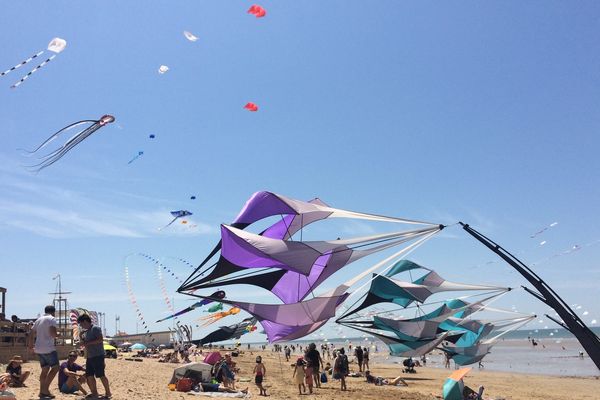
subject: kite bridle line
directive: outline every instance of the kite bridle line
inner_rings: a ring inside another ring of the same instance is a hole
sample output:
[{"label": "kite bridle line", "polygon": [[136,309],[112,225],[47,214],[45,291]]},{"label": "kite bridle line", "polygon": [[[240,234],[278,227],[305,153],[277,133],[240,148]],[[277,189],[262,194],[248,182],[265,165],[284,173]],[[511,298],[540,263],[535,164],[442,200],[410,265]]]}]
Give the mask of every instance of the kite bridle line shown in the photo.
[{"label": "kite bridle line", "polygon": [[[495,289],[497,290],[492,290],[474,294],[462,296],[455,298],[458,300],[463,300],[486,295],[491,294],[496,294],[495,296],[491,296],[490,299],[505,293],[508,290],[500,289]],[[410,310],[415,308],[419,305],[414,304],[406,307],[396,308],[389,310],[385,310],[377,312],[372,313],[372,315],[378,315],[392,313],[392,312]],[[428,302],[427,305],[443,304],[448,301],[447,299],[433,302]],[[346,322],[352,322],[352,320],[348,321],[344,321],[344,319],[349,313],[339,318],[335,321]],[[359,314],[359,318],[364,318]]]},{"label": "kite bridle line", "polygon": [[[394,232],[386,235],[392,236],[381,239],[369,241],[368,243],[358,244],[341,249],[336,250],[332,250],[328,253],[332,255],[358,249],[362,247],[371,246],[388,242],[394,242],[388,246],[391,247],[410,241],[427,233],[426,239],[442,230],[443,225],[439,225],[435,228],[426,228],[417,230]],[[260,275],[261,272],[266,272],[272,269],[272,267],[265,267],[263,268],[247,268],[252,271],[242,272],[234,276],[223,279],[216,278],[209,281],[212,286],[223,284],[227,284],[228,281],[237,280],[243,277]],[[216,262],[201,272],[200,276],[205,273],[211,268],[215,267],[219,263]],[[184,290],[189,290],[189,284]],[[311,284],[311,293],[314,288]],[[186,282],[178,290],[179,292]],[[307,280],[309,278],[305,275]]]},{"label": "kite bridle line", "polygon": [[[395,259],[401,260],[410,254],[426,241],[439,232],[445,227],[443,225],[439,225],[438,229],[421,238],[375,265],[345,284],[345,286],[350,287],[354,284],[382,266]],[[346,300],[351,297],[373,281],[378,276],[386,272],[393,267],[394,263],[392,263],[381,271],[373,276],[351,293],[349,295]],[[339,318],[343,318],[347,314],[349,309],[355,305],[360,299],[353,303],[350,307],[346,307],[346,313]],[[367,296],[367,293],[360,296]]]}]

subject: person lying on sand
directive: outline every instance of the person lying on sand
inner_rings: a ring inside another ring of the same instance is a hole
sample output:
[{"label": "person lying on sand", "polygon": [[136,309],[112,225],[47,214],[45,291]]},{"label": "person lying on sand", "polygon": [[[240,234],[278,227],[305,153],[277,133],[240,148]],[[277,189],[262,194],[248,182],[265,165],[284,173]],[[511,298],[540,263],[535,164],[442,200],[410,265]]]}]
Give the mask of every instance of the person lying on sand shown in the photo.
[{"label": "person lying on sand", "polygon": [[378,376],[378,377],[373,376],[370,372],[371,371],[366,371],[365,374],[367,383],[372,383],[376,385],[380,385],[401,386],[408,386],[408,385],[404,379],[400,376],[397,377],[391,380],[386,379]]},{"label": "person lying on sand", "polygon": [[203,383],[202,383],[198,386],[200,392],[218,392],[233,393],[237,393],[248,394],[248,388],[241,390],[237,390],[227,387],[223,387],[217,384]]}]

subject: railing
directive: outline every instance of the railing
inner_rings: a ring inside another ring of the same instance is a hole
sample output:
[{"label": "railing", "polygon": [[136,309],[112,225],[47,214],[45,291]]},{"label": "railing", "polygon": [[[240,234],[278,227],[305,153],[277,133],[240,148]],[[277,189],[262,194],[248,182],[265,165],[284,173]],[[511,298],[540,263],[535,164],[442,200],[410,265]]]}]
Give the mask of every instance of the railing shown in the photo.
[{"label": "railing", "polygon": [[0,321],[0,346],[4,347],[9,346],[26,346],[27,337],[30,331],[30,325],[27,323],[16,323],[9,321]]}]

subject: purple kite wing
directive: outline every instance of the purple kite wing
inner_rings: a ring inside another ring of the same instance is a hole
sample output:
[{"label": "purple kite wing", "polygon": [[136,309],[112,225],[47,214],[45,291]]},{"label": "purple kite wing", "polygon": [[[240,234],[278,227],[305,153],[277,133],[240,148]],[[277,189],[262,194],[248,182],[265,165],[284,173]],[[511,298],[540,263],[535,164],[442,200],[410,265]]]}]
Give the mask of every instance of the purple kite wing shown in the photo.
[{"label": "purple kite wing", "polygon": [[270,321],[263,320],[261,324],[266,334],[269,343],[284,342],[302,338],[321,328],[327,321],[326,320],[303,326],[292,326],[280,324]]},{"label": "purple kite wing", "polygon": [[[286,215],[282,219],[265,230],[261,235],[267,237],[277,239],[289,240],[292,236],[303,228],[317,221],[325,219],[332,214],[329,212],[314,212],[312,213],[299,215],[295,214]],[[317,198],[308,201],[308,203],[328,207],[328,205]]]},{"label": "purple kite wing", "polygon": [[288,205],[283,200],[273,193],[265,191],[261,191],[253,194],[249,200],[245,204],[239,214],[232,223],[235,224],[250,224],[262,219],[273,215],[286,214],[296,214],[295,210]]}]

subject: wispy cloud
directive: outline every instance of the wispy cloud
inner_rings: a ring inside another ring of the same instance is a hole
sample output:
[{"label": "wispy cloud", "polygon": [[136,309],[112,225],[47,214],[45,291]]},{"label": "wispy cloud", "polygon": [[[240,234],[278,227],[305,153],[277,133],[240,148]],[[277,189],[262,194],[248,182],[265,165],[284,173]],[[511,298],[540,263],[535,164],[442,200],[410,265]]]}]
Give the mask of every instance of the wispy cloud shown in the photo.
[{"label": "wispy cloud", "polygon": [[[114,195],[115,201],[102,201],[59,186],[33,181],[31,177],[19,171],[3,174],[0,187],[3,197],[0,201],[0,230],[20,230],[51,238],[90,237],[105,236],[131,238],[137,238],[158,235],[169,235],[188,236],[212,234],[217,232],[211,225],[188,218],[186,225],[175,223],[165,230],[159,232],[158,228],[167,224],[171,219],[170,210],[158,205],[155,199],[137,197],[132,205],[131,196]],[[125,204],[120,207],[118,203]]]}]

